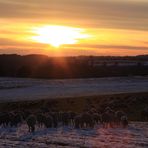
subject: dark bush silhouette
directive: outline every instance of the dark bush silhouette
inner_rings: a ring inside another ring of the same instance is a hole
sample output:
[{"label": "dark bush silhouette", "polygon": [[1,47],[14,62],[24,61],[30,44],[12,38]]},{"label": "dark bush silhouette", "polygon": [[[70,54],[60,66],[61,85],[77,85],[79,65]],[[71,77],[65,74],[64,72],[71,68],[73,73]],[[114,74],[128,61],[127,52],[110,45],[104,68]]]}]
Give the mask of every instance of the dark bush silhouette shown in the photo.
[{"label": "dark bush silhouette", "polygon": [[[100,77],[104,77],[119,76],[140,75],[148,75],[148,66],[142,64],[142,62],[148,61],[148,56],[125,57],[89,57],[85,56],[73,57],[64,57],[66,58],[60,57],[50,57],[42,55],[31,55],[23,56],[17,55],[13,54],[15,55],[0,55],[0,76],[7,77],[21,77],[42,78],[79,78]],[[119,62],[117,61],[129,61],[127,60],[137,62],[137,65],[135,65],[118,66]],[[102,63],[102,65],[96,66],[95,65],[95,61]],[[111,63],[112,61],[112,63],[111,67],[107,65]]]}]

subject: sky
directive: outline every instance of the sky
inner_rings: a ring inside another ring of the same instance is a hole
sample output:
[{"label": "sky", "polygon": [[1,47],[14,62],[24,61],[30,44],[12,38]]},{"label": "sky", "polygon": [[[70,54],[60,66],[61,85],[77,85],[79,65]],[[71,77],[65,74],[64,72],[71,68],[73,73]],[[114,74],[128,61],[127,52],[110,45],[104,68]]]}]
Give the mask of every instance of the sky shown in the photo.
[{"label": "sky", "polygon": [[51,56],[66,56],[89,55],[112,55],[119,56],[148,54],[148,0],[0,0],[0,54],[14,54],[14,53],[23,55],[30,54],[45,54]]}]

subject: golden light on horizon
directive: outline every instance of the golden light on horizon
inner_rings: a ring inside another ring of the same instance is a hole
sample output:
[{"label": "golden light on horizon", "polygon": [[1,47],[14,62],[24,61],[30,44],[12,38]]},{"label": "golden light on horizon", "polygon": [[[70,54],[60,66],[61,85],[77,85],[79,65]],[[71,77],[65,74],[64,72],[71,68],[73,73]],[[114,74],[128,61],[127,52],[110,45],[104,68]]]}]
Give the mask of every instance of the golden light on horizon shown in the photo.
[{"label": "golden light on horizon", "polygon": [[32,39],[32,40],[36,42],[47,44],[48,44],[54,47],[58,47],[65,44],[77,44],[81,39],[85,39],[89,37],[89,36],[90,35],[86,34],[84,29],[71,27],[65,26],[58,26],[55,25],[51,26],[45,26],[41,27],[33,28],[32,32],[36,35],[30,38]]}]

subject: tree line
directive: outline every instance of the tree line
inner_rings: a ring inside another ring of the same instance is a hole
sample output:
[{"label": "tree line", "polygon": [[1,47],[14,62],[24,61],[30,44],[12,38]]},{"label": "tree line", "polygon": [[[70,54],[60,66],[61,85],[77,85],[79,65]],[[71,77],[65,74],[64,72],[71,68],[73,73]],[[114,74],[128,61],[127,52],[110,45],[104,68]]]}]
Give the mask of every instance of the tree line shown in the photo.
[{"label": "tree line", "polygon": [[140,65],[140,64],[136,66],[128,66],[120,67],[115,65],[111,66],[108,67],[104,65],[100,66],[94,66],[90,64],[88,64],[94,61],[92,60],[97,60],[99,61],[104,60],[108,61],[111,60],[115,60],[115,62],[118,60],[129,60],[144,61],[148,61],[148,56],[123,57],[115,57],[109,56],[103,57],[82,56],[74,57],[50,57],[43,55],[25,55],[23,56],[15,54],[7,55],[2,54],[4,55],[0,55],[0,76],[3,77],[14,77],[43,78],[47,78],[51,79],[58,78],[81,78],[100,77],[104,77],[121,76],[142,75],[148,75],[148,66]]}]

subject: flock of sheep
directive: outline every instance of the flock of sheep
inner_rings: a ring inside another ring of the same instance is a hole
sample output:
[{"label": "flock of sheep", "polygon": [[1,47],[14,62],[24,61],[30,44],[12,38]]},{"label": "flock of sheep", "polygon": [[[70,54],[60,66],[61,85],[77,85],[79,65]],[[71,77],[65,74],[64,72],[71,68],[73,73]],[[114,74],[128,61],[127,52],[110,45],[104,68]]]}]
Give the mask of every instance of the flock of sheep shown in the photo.
[{"label": "flock of sheep", "polygon": [[47,108],[43,110],[43,109],[37,112],[33,112],[25,110],[23,111],[3,112],[0,113],[0,125],[4,127],[9,127],[7,126],[16,127],[23,122],[25,122],[28,126],[29,133],[30,132],[34,132],[36,126],[48,128],[56,128],[60,126],[69,126],[73,128],[83,129],[84,128],[93,128],[97,125],[99,124],[103,126],[104,128],[113,127],[111,128],[117,127],[121,127],[126,128],[128,125],[128,121],[126,113],[120,110],[121,111],[113,111],[110,107],[106,107],[103,112],[104,113],[98,113],[95,108],[85,111],[81,113],[76,113],[72,111],[63,112],[61,111],[51,111]]}]

